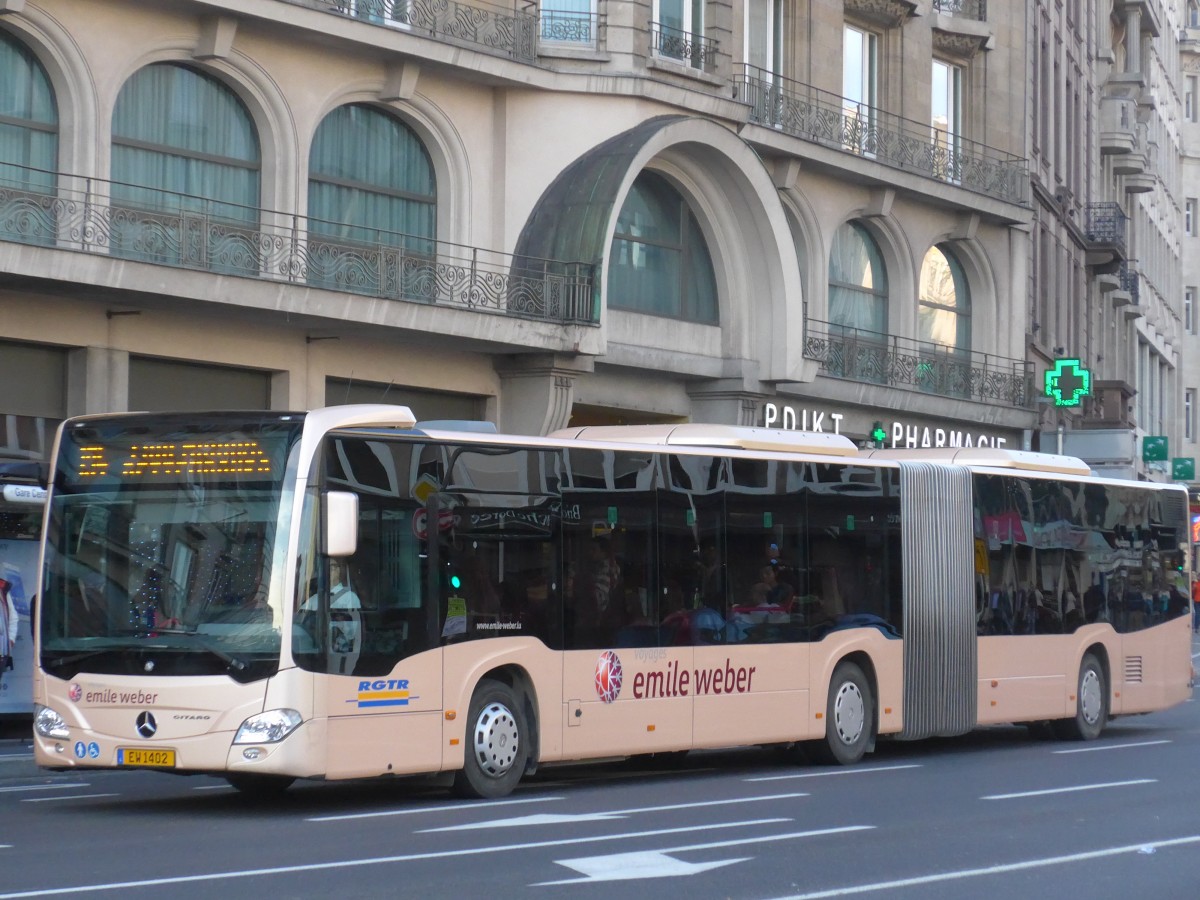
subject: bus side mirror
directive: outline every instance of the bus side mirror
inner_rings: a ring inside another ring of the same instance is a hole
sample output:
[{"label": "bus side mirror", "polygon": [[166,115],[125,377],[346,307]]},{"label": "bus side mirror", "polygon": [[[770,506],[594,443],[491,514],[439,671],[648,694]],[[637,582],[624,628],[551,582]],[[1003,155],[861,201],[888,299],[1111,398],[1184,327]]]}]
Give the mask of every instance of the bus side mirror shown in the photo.
[{"label": "bus side mirror", "polygon": [[322,552],[326,555],[334,557],[347,557],[353,555],[357,548],[358,512],[358,495],[352,492],[329,491],[322,495],[323,513]]}]

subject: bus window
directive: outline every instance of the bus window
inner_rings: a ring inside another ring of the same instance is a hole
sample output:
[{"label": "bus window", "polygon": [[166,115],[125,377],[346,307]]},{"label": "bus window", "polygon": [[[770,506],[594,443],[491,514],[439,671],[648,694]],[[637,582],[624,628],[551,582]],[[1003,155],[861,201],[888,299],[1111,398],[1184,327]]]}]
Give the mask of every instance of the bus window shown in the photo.
[{"label": "bus window", "polygon": [[537,637],[553,647],[561,647],[561,628],[556,610],[559,583],[553,543],[560,529],[560,510],[557,490],[559,465],[556,453],[525,448],[453,446],[445,447],[441,480],[431,475],[427,483],[437,488],[428,495],[425,545],[438,600],[442,642],[528,635]]},{"label": "bus window", "polygon": [[654,458],[651,454],[572,449],[564,455],[562,485],[562,539],[565,641],[567,649],[601,649],[616,646],[658,646],[661,642],[662,607],[656,588],[664,573],[654,546],[654,490],[658,480]]}]

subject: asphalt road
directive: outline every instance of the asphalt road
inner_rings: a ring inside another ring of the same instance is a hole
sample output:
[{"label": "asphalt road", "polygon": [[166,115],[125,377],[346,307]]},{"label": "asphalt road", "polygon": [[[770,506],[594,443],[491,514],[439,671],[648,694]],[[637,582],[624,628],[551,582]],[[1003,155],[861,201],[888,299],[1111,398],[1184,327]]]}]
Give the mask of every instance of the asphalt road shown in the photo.
[{"label": "asphalt road", "polygon": [[910,900],[937,898],[1200,898],[1200,704],[1190,702],[1167,712],[1113,722],[1099,741],[1083,744],[1035,740],[1018,727],[984,728],[962,738],[914,743],[885,742],[859,766],[842,769],[801,765],[765,749],[694,753],[667,771],[636,762],[545,770],[504,801],[466,803],[419,779],[341,784],[301,783],[271,802],[250,802],[217,779],[146,772],[42,773],[33,766],[27,740],[9,730],[0,742],[0,898],[47,896],[212,898],[247,897],[558,897],[753,898],[883,897]]}]

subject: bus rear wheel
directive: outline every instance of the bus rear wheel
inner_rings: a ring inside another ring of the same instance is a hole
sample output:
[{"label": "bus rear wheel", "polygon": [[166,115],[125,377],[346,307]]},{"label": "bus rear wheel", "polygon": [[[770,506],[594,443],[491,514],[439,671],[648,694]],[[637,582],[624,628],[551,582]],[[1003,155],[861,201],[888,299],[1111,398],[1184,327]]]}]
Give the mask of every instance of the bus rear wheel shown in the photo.
[{"label": "bus rear wheel", "polygon": [[513,791],[522,776],[527,762],[531,737],[520,700],[512,688],[502,682],[486,679],[479,683],[472,698],[469,713],[464,768],[455,775],[454,791],[461,796],[488,799],[505,796]]},{"label": "bus rear wheel", "polygon": [[826,737],[811,748],[819,761],[830,764],[848,765],[860,761],[870,743],[873,731],[874,707],[870,683],[860,667],[854,663],[843,662],[838,665],[830,682],[826,713]]},{"label": "bus rear wheel", "polygon": [[1052,721],[1052,726],[1057,737],[1064,740],[1092,740],[1099,737],[1107,721],[1109,708],[1108,690],[1103,668],[1095,654],[1089,653],[1084,656],[1080,668],[1076,696],[1076,712],[1073,718]]}]

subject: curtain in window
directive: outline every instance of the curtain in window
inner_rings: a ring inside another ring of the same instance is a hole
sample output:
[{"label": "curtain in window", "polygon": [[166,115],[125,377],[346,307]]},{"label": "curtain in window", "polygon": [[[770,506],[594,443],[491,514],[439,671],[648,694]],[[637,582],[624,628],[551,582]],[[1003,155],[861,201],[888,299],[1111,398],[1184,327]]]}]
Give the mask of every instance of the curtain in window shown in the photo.
[{"label": "curtain in window", "polygon": [[250,223],[257,221],[259,197],[259,145],[256,130],[247,109],[230,89],[210,76],[183,66],[165,63],[148,66],[131,77],[118,96],[113,118],[112,176],[114,201],[147,210],[187,211]]},{"label": "curtain in window", "polygon": [[969,351],[971,345],[969,289],[961,265],[953,255],[938,246],[929,248],[922,265],[920,283],[920,301],[918,321],[919,339],[951,349]]},{"label": "curtain in window", "polygon": [[663,177],[644,171],[638,176],[619,215],[610,254],[608,292],[610,306],[656,315],[714,324],[718,321],[716,288],[711,259],[699,224],[681,195]]},{"label": "curtain in window", "polygon": [[436,186],[432,163],[419,137],[400,120],[366,106],[353,105],[337,108],[324,119],[314,137],[310,159],[309,204],[310,229],[315,234],[369,244],[401,242],[409,249],[432,253],[436,221]]},{"label": "curtain in window", "polygon": [[310,152],[308,282],[336,290],[435,301],[439,290],[435,265],[436,237],[436,180],[431,160],[420,138],[398,118],[364,105],[346,105],[331,112],[317,129]]},{"label": "curtain in window", "polygon": [[888,332],[887,311],[888,291],[886,271],[878,245],[861,224],[851,222],[841,225],[834,236],[829,268],[829,316],[831,324],[874,333],[882,336]]},{"label": "curtain in window", "polygon": [[57,166],[57,112],[54,94],[45,70],[29,50],[12,38],[0,31],[0,110],[0,182],[23,191],[38,193],[53,193],[56,180],[54,172]]}]

